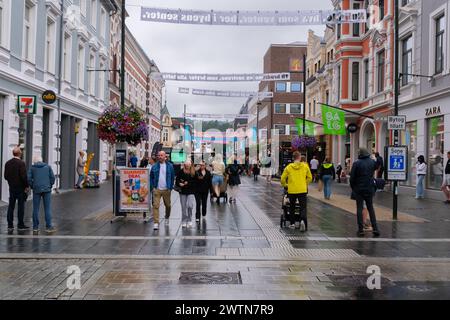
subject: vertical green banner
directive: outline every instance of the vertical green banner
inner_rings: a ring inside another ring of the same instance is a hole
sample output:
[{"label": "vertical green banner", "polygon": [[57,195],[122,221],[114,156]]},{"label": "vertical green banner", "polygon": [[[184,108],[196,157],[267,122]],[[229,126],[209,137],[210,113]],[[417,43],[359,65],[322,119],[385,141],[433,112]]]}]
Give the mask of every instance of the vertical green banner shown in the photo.
[{"label": "vertical green banner", "polygon": [[329,107],[325,105],[321,105],[323,125],[324,125],[324,134],[335,135],[346,135],[345,118],[345,112]]},{"label": "vertical green banner", "polygon": [[298,118],[296,119],[296,123],[298,130],[298,132],[299,136],[305,134],[309,136],[314,136],[315,134],[315,124],[309,121],[305,120],[305,133],[303,133],[303,119]]}]

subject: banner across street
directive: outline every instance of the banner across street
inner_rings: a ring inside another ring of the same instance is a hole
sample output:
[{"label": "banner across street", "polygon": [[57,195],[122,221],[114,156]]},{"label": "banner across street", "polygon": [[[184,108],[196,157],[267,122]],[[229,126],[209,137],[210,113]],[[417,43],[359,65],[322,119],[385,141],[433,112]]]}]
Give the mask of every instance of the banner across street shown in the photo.
[{"label": "banner across street", "polygon": [[211,25],[234,26],[285,26],[308,25],[338,24],[349,23],[365,23],[367,20],[367,11],[363,9],[349,10],[337,10],[289,11],[225,11],[203,10],[189,10],[146,7],[141,7],[141,21],[180,24]]},{"label": "banner across street", "polygon": [[248,97],[258,97],[259,99],[272,98],[273,96],[273,92],[261,92],[239,91],[226,91],[220,90],[198,89],[193,89],[181,87],[178,89],[178,93],[185,94],[193,93],[191,95],[196,95],[207,96],[239,98]]},{"label": "banner across street", "polygon": [[216,82],[249,82],[256,81],[254,82],[265,81],[286,81],[290,80],[290,75],[289,71],[284,73],[276,73],[256,74],[258,73],[250,74],[205,74],[177,73],[153,73],[152,76],[153,79],[162,79],[168,81],[200,81],[209,82],[207,81]]}]

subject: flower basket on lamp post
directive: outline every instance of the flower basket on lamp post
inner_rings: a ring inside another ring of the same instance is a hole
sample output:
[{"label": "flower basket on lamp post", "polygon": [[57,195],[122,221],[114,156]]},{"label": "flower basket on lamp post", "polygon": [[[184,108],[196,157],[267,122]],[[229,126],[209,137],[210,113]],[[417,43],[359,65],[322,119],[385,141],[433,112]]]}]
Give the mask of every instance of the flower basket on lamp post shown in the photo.
[{"label": "flower basket on lamp post", "polygon": [[294,151],[306,152],[307,153],[310,149],[315,147],[317,143],[315,137],[313,137],[305,135],[300,135],[302,136],[297,136],[293,138],[291,145]]}]

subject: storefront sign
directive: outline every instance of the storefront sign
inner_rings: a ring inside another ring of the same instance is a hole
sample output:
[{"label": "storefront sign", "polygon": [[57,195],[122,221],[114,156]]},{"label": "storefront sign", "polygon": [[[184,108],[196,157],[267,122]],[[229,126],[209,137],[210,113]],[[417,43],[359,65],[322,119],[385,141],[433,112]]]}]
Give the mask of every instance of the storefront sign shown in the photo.
[{"label": "storefront sign", "polygon": [[18,98],[17,112],[19,113],[28,114],[36,114],[37,110],[37,98],[36,96],[28,95],[19,95]]},{"label": "storefront sign", "polygon": [[358,128],[357,124],[352,123],[347,126],[347,131],[350,133],[356,133],[358,129]]},{"label": "storefront sign", "polygon": [[55,92],[51,90],[46,90],[42,95],[42,100],[47,104],[52,104],[56,101],[57,97]]},{"label": "storefront sign", "polygon": [[156,80],[161,79],[167,81],[191,81],[214,82],[249,82],[272,81],[286,81],[290,80],[290,73],[278,73],[256,74],[201,74],[179,73],[152,73],[151,77]]},{"label": "storefront sign", "polygon": [[150,204],[149,201],[149,174],[148,169],[120,169],[120,211],[143,211],[148,212]]},{"label": "storefront sign", "polygon": [[388,119],[388,130],[406,130],[406,116],[389,116]]},{"label": "storefront sign", "polygon": [[394,181],[407,181],[408,155],[408,148],[405,146],[390,146],[386,148],[385,154],[387,161],[387,180]]},{"label": "storefront sign", "polygon": [[188,10],[176,9],[157,8],[141,7],[141,21],[182,24],[209,25],[240,26],[285,26],[308,25],[338,24],[347,23],[365,23],[367,20],[367,11],[364,9],[350,10],[324,10],[296,11],[227,11],[202,10],[192,9]]},{"label": "storefront sign", "polygon": [[439,106],[431,108],[426,108],[426,117],[436,116],[437,115],[441,115],[441,107]]},{"label": "storefront sign", "polygon": [[345,118],[345,112],[325,105],[321,105],[322,113],[322,117],[324,128],[324,134],[335,135],[346,135]]},{"label": "storefront sign", "polygon": [[314,136],[315,134],[315,124],[309,121],[305,120],[305,133],[303,133],[303,119],[297,118],[296,121],[295,119],[298,130],[298,132],[299,136],[305,134],[309,136]]}]

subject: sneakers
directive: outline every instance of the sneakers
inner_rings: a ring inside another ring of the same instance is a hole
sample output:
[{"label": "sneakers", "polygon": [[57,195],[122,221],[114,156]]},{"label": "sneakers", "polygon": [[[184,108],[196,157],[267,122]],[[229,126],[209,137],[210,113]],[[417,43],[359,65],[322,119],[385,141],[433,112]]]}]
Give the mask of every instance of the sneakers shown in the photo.
[{"label": "sneakers", "polygon": [[360,237],[364,237],[365,235],[364,231],[363,230],[359,230],[357,233],[357,236]]},{"label": "sneakers", "polygon": [[18,227],[18,231],[26,231],[30,230],[30,227],[23,225],[25,226]]},{"label": "sneakers", "polygon": [[233,202],[233,198],[231,197],[230,196],[229,203],[232,203]]},{"label": "sneakers", "polygon": [[56,232],[56,228],[52,227],[50,228],[48,228],[44,231],[48,234],[51,234]]},{"label": "sneakers", "polygon": [[9,228],[8,227],[7,232],[9,235],[13,234],[14,228]]},{"label": "sneakers", "polygon": [[300,229],[300,222],[296,221],[298,222],[295,222],[295,227],[296,229]]},{"label": "sneakers", "polygon": [[373,236],[377,238],[380,237],[380,232],[378,230],[374,230],[373,232]]},{"label": "sneakers", "polygon": [[294,229],[296,228],[295,224],[291,224],[289,227],[289,228]]},{"label": "sneakers", "polygon": [[306,227],[304,221],[302,220],[300,224],[300,230],[301,232],[305,232],[306,231]]},{"label": "sneakers", "polygon": [[154,223],[154,228],[152,229],[156,230],[159,230],[159,224],[158,223]]},{"label": "sneakers", "polygon": [[199,223],[200,223],[200,219],[196,219],[196,222]]},{"label": "sneakers", "polygon": [[39,230],[37,229],[33,229],[33,235],[39,235]]},{"label": "sneakers", "polygon": [[187,226],[189,227],[187,228],[191,228],[193,226],[192,222],[188,222]]},{"label": "sneakers", "polygon": [[182,224],[182,228],[187,228],[187,223],[183,222]]}]

